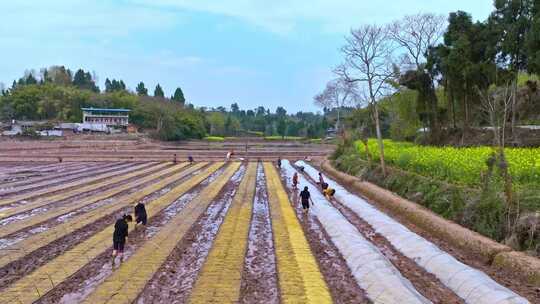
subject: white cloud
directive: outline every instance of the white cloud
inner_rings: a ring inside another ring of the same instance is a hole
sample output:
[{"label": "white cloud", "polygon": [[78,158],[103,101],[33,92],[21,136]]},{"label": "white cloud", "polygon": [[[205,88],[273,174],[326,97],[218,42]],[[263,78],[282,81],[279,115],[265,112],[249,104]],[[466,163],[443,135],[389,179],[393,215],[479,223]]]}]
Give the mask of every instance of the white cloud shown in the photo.
[{"label": "white cloud", "polygon": [[4,37],[15,37],[38,36],[42,34],[49,36],[59,36],[66,38],[78,39],[91,37],[105,40],[109,37],[124,36],[138,30],[150,31],[174,26],[179,21],[177,16],[173,13],[155,8],[103,1],[65,0],[55,0],[51,1],[11,1],[0,5],[0,17],[3,21],[0,25],[0,34]]},{"label": "white cloud", "polygon": [[[387,1],[383,3],[379,1],[351,0],[233,0],[127,0],[134,3],[152,7],[172,8],[204,12],[232,17],[242,20],[276,33],[289,33],[304,24],[319,26],[323,30],[329,32],[342,32],[364,23],[374,23],[387,22],[401,17],[405,14],[414,14],[428,9],[429,12],[445,14],[458,9],[467,10],[480,8],[482,14],[487,14],[492,5],[492,0],[481,0],[472,2],[468,0],[442,1],[437,5],[431,0]],[[486,16],[474,16],[478,18],[483,18]]]}]

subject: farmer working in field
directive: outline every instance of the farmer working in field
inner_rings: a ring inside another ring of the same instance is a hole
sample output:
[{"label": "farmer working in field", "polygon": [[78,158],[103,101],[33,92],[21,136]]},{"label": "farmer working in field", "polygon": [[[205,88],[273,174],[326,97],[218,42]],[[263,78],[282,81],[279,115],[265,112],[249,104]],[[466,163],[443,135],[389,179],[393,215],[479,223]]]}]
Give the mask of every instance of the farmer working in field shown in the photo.
[{"label": "farmer working in field", "polygon": [[296,171],[293,176],[292,181],[293,189],[297,190],[295,189],[297,189],[298,181],[298,175]]},{"label": "farmer working in field", "polygon": [[323,190],[323,194],[328,198],[326,199],[332,200],[333,197],[335,193],[335,189],[333,189],[327,186],[326,189]]},{"label": "farmer working in field", "polygon": [[123,217],[117,220],[114,227],[115,229],[113,235],[113,244],[112,261],[112,265],[114,268],[115,260],[116,256],[119,255],[121,264],[123,260],[123,253],[126,240],[128,236],[128,227],[129,229],[128,222],[132,221],[132,215],[123,215]]},{"label": "farmer working in field", "polygon": [[309,206],[310,208],[309,202],[312,201],[311,198],[310,193],[307,186],[305,186],[303,191],[300,192],[300,194],[301,202],[304,213],[307,213],[309,210]]},{"label": "farmer working in field", "polygon": [[135,207],[134,210],[134,212],[136,220],[136,224],[142,223],[142,224],[145,228],[147,221],[147,214],[144,203],[138,202]]},{"label": "farmer working in field", "polygon": [[325,183],[324,180],[323,176],[321,172],[319,172],[318,175],[319,181],[318,183],[321,187],[322,188]]}]

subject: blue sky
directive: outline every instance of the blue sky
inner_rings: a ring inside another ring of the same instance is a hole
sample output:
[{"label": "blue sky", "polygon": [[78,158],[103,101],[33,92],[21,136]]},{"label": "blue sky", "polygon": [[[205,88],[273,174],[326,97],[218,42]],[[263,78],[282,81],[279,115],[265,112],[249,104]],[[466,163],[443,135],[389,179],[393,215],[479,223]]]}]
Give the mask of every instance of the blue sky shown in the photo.
[{"label": "blue sky", "polygon": [[132,90],[140,80],[152,91],[158,81],[169,96],[180,85],[188,101],[198,106],[228,106],[235,101],[243,108],[254,108],[260,104],[273,110],[278,106],[283,106],[290,112],[316,110],[312,98],[333,76],[330,70],[343,60],[339,50],[349,29],[367,23],[385,23],[409,14],[424,12],[444,14],[460,9],[471,13],[474,19],[486,19],[492,8],[492,0],[414,0],[404,1],[324,0],[271,1],[249,0],[116,0],[112,1],[56,0],[14,1],[0,0],[0,81],[8,86],[25,71],[53,65],[66,65],[73,70],[80,68],[96,72],[101,88],[106,77],[124,80]]}]

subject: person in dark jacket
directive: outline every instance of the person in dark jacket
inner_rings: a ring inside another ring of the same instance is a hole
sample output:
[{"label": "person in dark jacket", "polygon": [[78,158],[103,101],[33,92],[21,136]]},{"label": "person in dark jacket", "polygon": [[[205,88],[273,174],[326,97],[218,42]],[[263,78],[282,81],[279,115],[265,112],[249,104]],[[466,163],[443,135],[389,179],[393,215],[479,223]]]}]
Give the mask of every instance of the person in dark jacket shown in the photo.
[{"label": "person in dark jacket", "polygon": [[132,215],[123,215],[122,218],[117,220],[114,227],[113,239],[113,243],[112,264],[114,268],[115,260],[117,254],[120,258],[121,264],[123,260],[123,253],[126,240],[128,236],[128,231],[129,227],[127,223],[132,222]]},{"label": "person in dark jacket", "polygon": [[143,226],[146,226],[147,222],[147,214],[144,203],[138,202],[134,208],[134,212],[136,221],[136,224],[142,223]]},{"label": "person in dark jacket", "polygon": [[277,164],[280,169],[281,167],[282,161],[280,156],[279,158],[278,156]]},{"label": "person in dark jacket", "polygon": [[304,213],[307,213],[309,209],[310,205],[309,203],[311,199],[310,193],[307,186],[305,186],[303,191],[300,192],[300,197],[302,206]]}]

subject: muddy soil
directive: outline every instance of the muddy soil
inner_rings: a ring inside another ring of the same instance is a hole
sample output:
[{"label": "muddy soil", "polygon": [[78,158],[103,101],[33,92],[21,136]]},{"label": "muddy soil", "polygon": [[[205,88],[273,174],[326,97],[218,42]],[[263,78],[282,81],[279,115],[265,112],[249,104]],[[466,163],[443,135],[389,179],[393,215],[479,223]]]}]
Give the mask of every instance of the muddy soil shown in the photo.
[{"label": "muddy soil", "polygon": [[[4,288],[16,280],[36,269],[68,250],[95,234],[102,230],[109,225],[115,222],[117,218],[128,212],[132,212],[132,206],[127,206],[120,211],[106,216],[93,223],[75,231],[71,234],[58,239],[53,242],[26,255],[25,257],[4,266],[0,268],[0,290]],[[197,174],[201,170],[197,170],[191,174],[142,199],[141,202],[150,204],[154,200],[168,192],[174,187]],[[3,250],[3,253],[9,250]],[[110,256],[110,251],[107,255]]]},{"label": "muddy soil", "polygon": [[[0,226],[8,225],[8,224],[25,219],[32,216],[38,216],[50,210],[58,208],[72,203],[76,203],[80,200],[85,198],[90,197],[101,192],[109,190],[126,184],[136,180],[140,178],[140,176],[136,176],[116,183],[107,184],[106,186],[72,196],[70,196],[64,199],[55,201],[51,201],[47,204],[34,209],[15,214],[9,217],[0,220]],[[32,200],[18,202],[7,206],[2,206],[1,210],[7,208],[22,206],[28,203],[32,203]],[[156,169],[146,174],[152,174],[160,170]],[[124,190],[120,195],[127,193]],[[121,173],[124,174],[129,174],[127,173]],[[132,171],[128,172],[131,173]]]},{"label": "muddy soil", "polygon": [[140,304],[149,303],[186,303],[205,260],[211,248],[220,226],[223,221],[239,185],[245,172],[246,167],[244,164],[233,176],[227,183],[220,192],[217,197],[191,228],[157,272],[141,293],[136,302]]},{"label": "muddy soil", "polygon": [[[401,215],[365,197],[347,185],[342,184],[349,192],[359,196],[376,208],[390,216],[413,232],[431,242],[461,262],[485,273],[500,284],[512,290],[522,296],[526,298],[532,303],[540,303],[540,288],[529,283],[518,273],[501,270],[491,266],[489,261],[482,259],[478,255],[456,247],[441,239],[433,236],[428,232],[411,223]],[[312,164],[319,171],[324,172],[320,167]]]},{"label": "muddy soil", "polygon": [[83,167],[82,163],[61,164],[57,164],[53,167],[49,165],[47,166],[38,166],[37,164],[25,162],[24,164],[12,165],[4,163],[0,163],[0,182],[4,183],[15,184],[26,184],[30,181],[34,179],[38,179],[43,176],[56,174],[56,173],[68,171],[79,166]]},{"label": "muddy soil", "polygon": [[[132,194],[147,186],[155,183],[176,173],[169,173],[157,179],[143,183],[114,195],[106,199],[91,204],[79,209],[59,216],[48,220],[39,224],[31,226],[4,237],[0,239],[0,250],[12,245],[33,235],[37,234],[64,223],[76,217],[106,205],[113,205],[116,201],[121,200],[123,196]],[[19,214],[6,219],[14,221],[23,219],[33,215],[35,211],[33,210],[28,212]],[[157,194],[163,194],[169,191],[171,187],[177,185],[181,181],[177,181],[158,191]],[[151,195],[143,199],[143,202],[149,199]],[[191,174],[193,175],[200,171],[200,169]],[[0,221],[0,226],[4,224]]]},{"label": "muddy soil", "polygon": [[[78,166],[73,170],[69,170],[60,174],[53,174],[49,175],[44,178],[26,180],[23,182],[9,185],[9,186],[0,188],[0,197],[7,197],[35,191],[40,189],[52,187],[78,180],[78,179],[85,178],[96,175],[99,173],[105,173],[129,167],[129,163],[112,163],[105,165],[100,165],[100,166],[89,164],[85,166]],[[105,169],[106,171],[100,171]]]},{"label": "muddy soil", "polygon": [[360,288],[346,262],[339,251],[315,216],[311,214],[305,214],[299,202],[299,190],[290,191],[292,190],[288,187],[286,178],[282,173],[281,178],[282,182],[289,195],[290,200],[303,229],[311,249],[317,261],[332,296],[334,303],[348,304],[349,303],[372,303],[367,297],[364,290]]},{"label": "muddy soil", "polygon": [[242,276],[242,280],[240,292],[240,303],[251,304],[275,304],[280,303],[280,297],[277,274],[276,261],[268,201],[268,195],[266,185],[266,181],[262,164],[259,164],[257,169],[256,186],[250,229],[248,237],[248,244]]},{"label": "muddy soil", "polygon": [[[91,261],[75,274],[60,284],[54,289],[43,297],[36,303],[73,303],[80,302],[111,274],[113,270],[111,266],[111,257],[112,247]],[[186,204],[190,203],[193,198],[205,187],[213,181],[223,172],[224,167],[215,172],[202,182],[191,189],[154,217],[150,219],[146,229],[140,227],[129,234],[129,241],[126,246],[124,253],[124,260],[127,260],[139,248],[154,235],[158,232],[175,213],[181,211]],[[183,179],[192,177],[195,173]],[[168,192],[173,187],[169,187]],[[119,267],[117,263],[115,267]],[[151,204],[151,201],[147,203]]]}]

